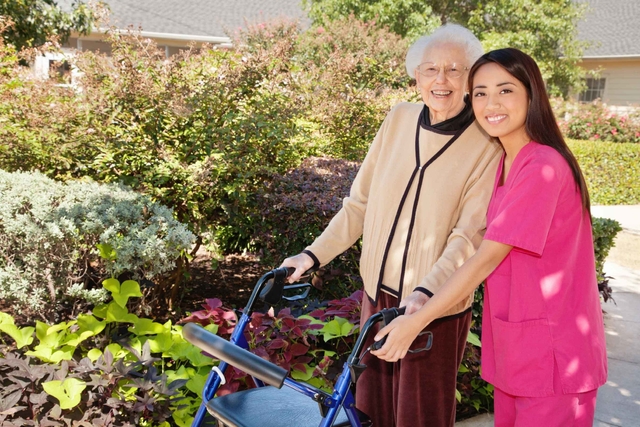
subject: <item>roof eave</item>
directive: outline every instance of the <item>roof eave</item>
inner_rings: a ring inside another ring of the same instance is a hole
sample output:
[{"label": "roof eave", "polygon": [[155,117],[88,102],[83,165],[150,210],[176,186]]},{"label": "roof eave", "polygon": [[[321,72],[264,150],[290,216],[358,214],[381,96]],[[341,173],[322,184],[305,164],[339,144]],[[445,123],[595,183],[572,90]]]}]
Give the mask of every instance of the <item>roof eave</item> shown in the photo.
[{"label": "roof eave", "polygon": [[[197,35],[181,34],[157,32],[145,31],[133,31],[143,37],[154,39],[182,41],[201,43],[209,43],[222,46],[223,47],[232,47],[232,42],[231,38],[224,36],[209,36]],[[100,28],[93,31],[93,34],[99,33],[100,34],[104,34],[110,31],[115,31],[122,34],[129,33],[130,30],[117,29],[111,28]],[[79,35],[75,35],[81,38],[84,38]]]},{"label": "roof eave", "polygon": [[632,54],[628,55],[587,55],[582,57],[582,60],[619,60],[636,59],[640,59],[640,54]]}]

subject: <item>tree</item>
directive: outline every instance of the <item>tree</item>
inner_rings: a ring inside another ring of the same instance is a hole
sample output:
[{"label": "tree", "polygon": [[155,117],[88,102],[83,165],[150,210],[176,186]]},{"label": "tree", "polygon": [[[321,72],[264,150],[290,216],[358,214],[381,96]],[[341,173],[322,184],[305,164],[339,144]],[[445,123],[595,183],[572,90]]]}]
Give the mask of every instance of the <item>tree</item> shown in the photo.
[{"label": "tree", "polygon": [[440,21],[433,12],[429,4],[423,0],[303,0],[304,5],[309,9],[309,15],[316,24],[321,24],[351,15],[364,22],[375,21],[378,26],[387,27],[390,31],[407,38],[414,39],[425,33],[432,31],[440,25]]},{"label": "tree", "polygon": [[391,31],[412,40],[421,35],[429,32],[442,23],[453,22],[466,26],[480,39],[487,51],[504,47],[516,47],[526,52],[536,59],[547,82],[549,92],[553,95],[565,95],[572,89],[581,88],[584,71],[577,65],[587,44],[577,40],[576,24],[584,13],[586,5],[569,0],[447,0],[305,0],[311,19],[318,24],[351,14],[364,21],[375,21],[377,25],[388,27]]},{"label": "tree", "polygon": [[55,0],[0,0],[0,17],[10,20],[11,23],[2,34],[5,43],[11,44],[18,50],[25,48],[41,46],[52,37],[57,37],[60,42],[64,42],[74,30],[82,34],[88,34],[93,20],[93,15],[90,8],[85,4],[74,1],[70,12],[64,12],[58,6]]}]

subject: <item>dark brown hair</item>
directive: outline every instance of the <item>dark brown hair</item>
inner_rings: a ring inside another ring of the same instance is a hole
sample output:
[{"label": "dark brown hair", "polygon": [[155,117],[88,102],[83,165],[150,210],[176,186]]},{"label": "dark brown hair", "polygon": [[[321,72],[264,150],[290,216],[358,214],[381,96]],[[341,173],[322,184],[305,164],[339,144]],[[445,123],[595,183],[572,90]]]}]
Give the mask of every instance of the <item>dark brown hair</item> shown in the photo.
[{"label": "dark brown hair", "polygon": [[549,100],[541,73],[537,64],[530,56],[515,48],[506,48],[488,52],[479,58],[470,69],[468,80],[469,88],[473,88],[473,79],[475,74],[481,66],[490,63],[495,63],[504,69],[523,84],[527,91],[530,102],[525,123],[525,131],[531,139],[539,143],[554,148],[568,163],[572,171],[577,188],[580,192],[583,206],[590,213],[590,200],[587,187],[581,170],[576,159],[566,143],[558,126],[552,109]]}]

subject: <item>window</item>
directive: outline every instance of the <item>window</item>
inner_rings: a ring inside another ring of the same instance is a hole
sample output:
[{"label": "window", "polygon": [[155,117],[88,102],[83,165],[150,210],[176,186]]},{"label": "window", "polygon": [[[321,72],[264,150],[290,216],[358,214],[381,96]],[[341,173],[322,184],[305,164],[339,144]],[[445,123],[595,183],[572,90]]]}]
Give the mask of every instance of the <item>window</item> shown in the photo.
[{"label": "window", "polygon": [[606,78],[587,78],[586,83],[587,89],[579,95],[579,102],[591,102],[597,99],[602,99],[604,94],[605,84]]},{"label": "window", "polygon": [[68,60],[73,52],[62,52],[58,53],[46,52],[45,54],[36,56],[32,65],[34,74],[37,78],[45,80],[52,79],[58,84],[64,86],[73,86],[79,73],[77,69]]}]

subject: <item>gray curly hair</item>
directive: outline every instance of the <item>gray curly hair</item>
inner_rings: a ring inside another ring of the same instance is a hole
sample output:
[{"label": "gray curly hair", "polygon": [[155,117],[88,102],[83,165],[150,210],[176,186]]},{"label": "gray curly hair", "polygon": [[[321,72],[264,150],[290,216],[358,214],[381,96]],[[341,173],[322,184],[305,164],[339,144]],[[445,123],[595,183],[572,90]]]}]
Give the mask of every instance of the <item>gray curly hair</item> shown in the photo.
[{"label": "gray curly hair", "polygon": [[469,29],[457,24],[446,24],[436,29],[433,33],[421,37],[415,41],[407,51],[406,60],[406,71],[411,78],[415,77],[414,71],[423,61],[423,55],[428,48],[436,44],[452,43],[461,46],[464,50],[468,62],[467,66],[470,67],[484,52],[482,45],[475,35]]}]

